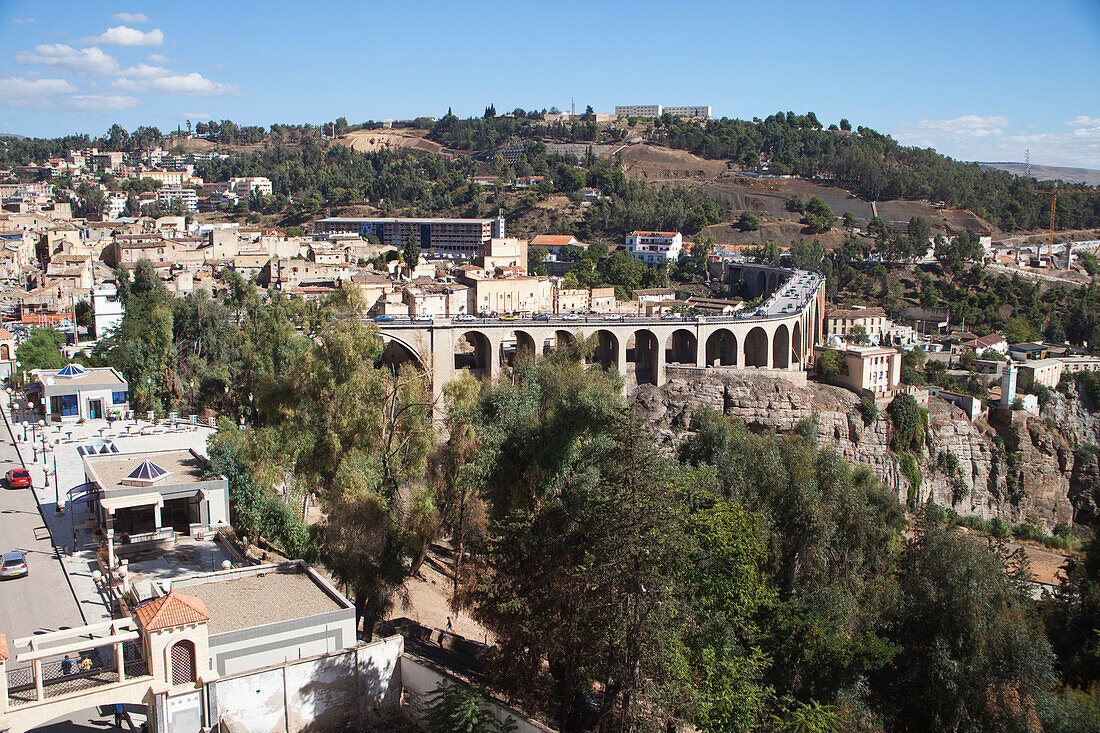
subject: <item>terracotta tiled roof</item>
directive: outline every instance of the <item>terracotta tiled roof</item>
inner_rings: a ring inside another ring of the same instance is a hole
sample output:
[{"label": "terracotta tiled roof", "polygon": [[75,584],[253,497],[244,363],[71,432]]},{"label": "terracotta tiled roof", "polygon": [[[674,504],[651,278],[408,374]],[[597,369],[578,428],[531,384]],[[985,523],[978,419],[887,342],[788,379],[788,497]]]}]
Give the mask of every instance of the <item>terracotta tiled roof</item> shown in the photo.
[{"label": "terracotta tiled roof", "polygon": [[551,235],[541,234],[536,236],[531,240],[531,244],[536,246],[540,245],[561,246],[567,245],[574,241],[578,241],[573,235]]},{"label": "terracotta tiled roof", "polygon": [[167,595],[145,603],[135,607],[135,614],[140,624],[147,630],[158,630],[183,625],[208,621],[210,617],[201,599],[172,591]]},{"label": "terracotta tiled roof", "polygon": [[10,656],[9,653],[5,634],[0,633],[0,661],[8,660]]}]

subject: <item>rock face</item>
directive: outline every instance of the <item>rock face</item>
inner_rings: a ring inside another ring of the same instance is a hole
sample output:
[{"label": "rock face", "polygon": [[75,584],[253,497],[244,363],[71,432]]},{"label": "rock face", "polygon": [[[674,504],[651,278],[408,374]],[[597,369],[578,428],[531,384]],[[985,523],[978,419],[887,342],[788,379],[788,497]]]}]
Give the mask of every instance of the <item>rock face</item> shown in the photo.
[{"label": "rock face", "polygon": [[[1100,444],[1100,416],[1083,402],[1083,397],[1071,389],[1065,396],[1057,392],[1040,417],[1001,409],[972,423],[961,410],[937,398],[929,398],[925,448],[917,462],[921,485],[914,495],[921,503],[929,498],[960,513],[1019,522],[1036,517],[1050,531],[1057,522],[1089,522],[1098,511],[1096,494],[1100,487],[1100,469],[1095,452],[1079,447]],[[724,375],[703,375],[658,387],[642,386],[633,394],[637,411],[648,419],[670,449],[690,431],[690,415],[702,405],[739,418],[753,430],[791,431],[804,419],[816,424],[820,446],[837,452],[852,462],[866,465],[905,501],[911,494],[910,483],[900,469],[898,459],[890,449],[891,424],[884,410],[869,424],[865,424],[856,395],[841,388],[816,384],[797,387],[783,380]],[[940,455],[949,451],[957,457],[958,474],[947,476]]]}]

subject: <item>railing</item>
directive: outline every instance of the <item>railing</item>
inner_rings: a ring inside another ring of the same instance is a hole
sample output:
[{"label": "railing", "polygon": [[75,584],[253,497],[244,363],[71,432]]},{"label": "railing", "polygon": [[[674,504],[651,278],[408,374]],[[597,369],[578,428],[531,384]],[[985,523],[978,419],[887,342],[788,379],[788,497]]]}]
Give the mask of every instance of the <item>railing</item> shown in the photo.
[{"label": "railing", "polygon": [[[117,663],[112,652],[93,649],[65,657],[46,660],[41,662],[43,691],[46,699],[55,698],[110,684],[119,683]],[[37,701],[37,694],[32,664],[7,671],[9,704],[13,707]],[[127,679],[142,677],[149,674],[139,641],[133,641],[122,644],[125,675]]]},{"label": "railing", "polygon": [[[140,533],[129,535],[129,544],[169,540],[175,538],[175,530],[171,527],[163,527],[152,532]],[[122,544],[120,539],[116,537],[116,544]]]}]

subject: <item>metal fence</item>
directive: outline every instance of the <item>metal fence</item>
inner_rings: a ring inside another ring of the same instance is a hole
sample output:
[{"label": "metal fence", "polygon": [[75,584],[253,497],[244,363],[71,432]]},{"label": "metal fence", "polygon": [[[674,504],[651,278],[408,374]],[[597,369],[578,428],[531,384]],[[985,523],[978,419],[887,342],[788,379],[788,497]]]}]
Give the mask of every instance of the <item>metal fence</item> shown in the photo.
[{"label": "metal fence", "polygon": [[[96,687],[119,682],[113,649],[104,647],[100,649],[87,650],[77,655],[71,655],[43,660],[41,665],[43,690],[46,698],[54,698]],[[32,665],[27,665],[7,670],[9,703],[13,706],[35,701],[37,695]],[[135,641],[123,643],[124,670],[127,678],[146,676],[148,672],[140,644]]]}]

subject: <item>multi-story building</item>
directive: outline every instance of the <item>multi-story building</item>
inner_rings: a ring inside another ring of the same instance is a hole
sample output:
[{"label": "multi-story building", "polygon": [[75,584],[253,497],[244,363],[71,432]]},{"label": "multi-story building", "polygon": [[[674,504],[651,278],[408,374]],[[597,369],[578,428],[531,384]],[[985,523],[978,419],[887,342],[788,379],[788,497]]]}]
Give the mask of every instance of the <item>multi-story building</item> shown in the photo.
[{"label": "multi-story building", "polygon": [[314,224],[314,232],[321,235],[342,234],[357,234],[363,238],[374,236],[384,245],[403,248],[411,236],[423,254],[445,255],[469,259],[475,256],[492,238],[505,238],[505,225],[503,217],[490,219],[396,218],[356,218],[332,217],[318,220]]},{"label": "multi-story building", "polygon": [[198,197],[194,189],[177,186],[165,186],[157,190],[157,203],[166,208],[171,206],[179,201],[184,211],[191,212],[197,210]]},{"label": "multi-story building", "polygon": [[661,117],[663,110],[662,105],[624,105],[615,107],[615,114],[619,117],[641,117],[652,118]]},{"label": "multi-story building", "polygon": [[846,341],[856,332],[855,328],[862,328],[868,344],[877,345],[883,342],[883,336],[892,327],[883,308],[879,307],[859,307],[847,309],[834,309],[826,314],[826,336],[839,336]]},{"label": "multi-story building", "polygon": [[626,237],[625,248],[635,259],[648,265],[658,265],[668,262],[676,262],[682,250],[682,236],[681,232],[635,231]]},{"label": "multi-story building", "polygon": [[118,295],[116,284],[104,284],[92,287],[92,309],[94,317],[95,335],[98,340],[105,337],[121,323],[124,313],[124,307]]},{"label": "multi-story building", "polygon": [[848,346],[843,348],[833,347],[816,347],[815,352],[816,358],[829,349],[837,351],[848,366],[834,380],[860,394],[864,394],[876,398],[892,397],[901,386],[901,353],[893,348],[875,347]]},{"label": "multi-story building", "polygon": [[229,179],[229,190],[233,192],[240,198],[249,198],[253,192],[257,192],[265,196],[270,196],[273,192],[273,188],[269,179],[265,177],[241,177]]},{"label": "multi-story building", "polygon": [[675,117],[682,117],[702,119],[711,119],[711,108],[708,104],[707,106],[690,106],[668,107],[664,107],[664,113],[669,114]]},{"label": "multi-story building", "polygon": [[135,173],[135,178],[140,179],[148,178],[167,186],[181,186],[186,182],[190,180],[190,176],[184,172],[180,171],[150,170],[143,170]]}]

